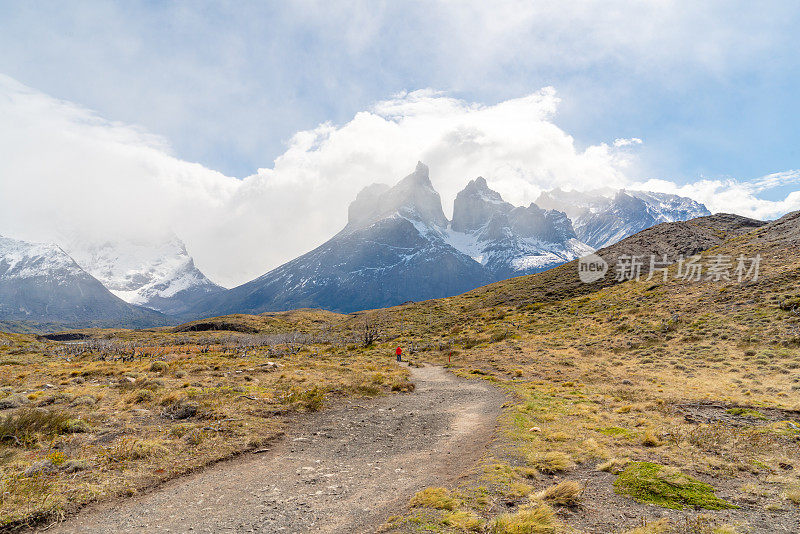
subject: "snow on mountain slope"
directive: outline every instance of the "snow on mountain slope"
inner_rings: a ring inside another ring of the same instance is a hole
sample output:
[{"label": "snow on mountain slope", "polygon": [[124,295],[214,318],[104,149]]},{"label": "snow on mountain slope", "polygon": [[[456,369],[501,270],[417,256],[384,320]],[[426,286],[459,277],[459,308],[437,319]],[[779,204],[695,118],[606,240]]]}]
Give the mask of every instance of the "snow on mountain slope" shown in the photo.
[{"label": "snow on mountain slope", "polygon": [[0,236],[0,276],[3,280],[24,279],[42,275],[50,277],[57,283],[69,283],[73,277],[81,276],[85,274],[78,264],[59,247],[53,244],[33,243]]},{"label": "snow on mountain slope", "polygon": [[543,208],[563,210],[572,220],[577,238],[596,249],[608,246],[634,234],[660,223],[682,221],[711,214],[704,205],[688,198],[676,195],[641,191],[603,189],[586,192],[566,191],[555,189],[548,192],[543,192],[535,203]]},{"label": "snow on mountain slope", "polygon": [[345,312],[396,305],[409,300],[422,300],[458,294],[493,281],[491,274],[480,264],[451,246],[446,239],[447,220],[442,210],[440,197],[431,184],[426,166],[420,163],[412,174],[402,180],[395,186],[373,185],[362,191],[350,206],[348,223],[343,230],[321,246],[283,265],[248,283],[207,299],[196,311],[195,316],[227,314],[238,312],[257,313],[303,307],[316,307]]},{"label": "snow on mountain slope", "polygon": [[62,325],[116,325],[149,326],[166,323],[164,316],[151,310],[130,305],[109,292],[100,282],[85,271],[65,252],[58,245],[27,242],[0,236],[0,321],[24,321],[36,323],[54,323]]},{"label": "snow on mountain slope", "polygon": [[[472,180],[455,198],[452,222],[448,222],[442,210],[441,199],[431,183],[427,166],[419,162],[414,172],[392,187],[384,184],[374,184],[362,190],[349,207],[347,225],[326,243],[246,284],[204,299],[194,310],[193,317],[237,313],[257,313],[304,307],[318,307],[344,312],[395,305],[410,300],[421,300],[452,295],[498,280],[548,269],[593,252],[592,243],[618,239],[663,220],[679,219],[706,210],[701,205],[680,197],[639,192],[605,192],[607,196],[583,193],[560,193],[543,199],[564,208],[512,205],[491,189],[483,178]],[[574,225],[568,213],[573,214],[579,222]],[[587,244],[581,237],[585,235],[593,241]]]},{"label": "snow on mountain slope", "polygon": [[175,235],[156,240],[118,240],[99,243],[71,240],[67,246],[76,261],[106,286],[113,293],[127,302],[151,308],[169,314],[180,314],[192,307],[197,301],[223,289],[212,282],[195,266],[183,243]]},{"label": "snow on mountain slope", "polygon": [[497,280],[544,270],[592,252],[592,248],[580,242],[576,236],[570,221],[564,213],[556,210],[544,210],[534,204],[524,207],[516,207],[502,199],[501,195],[489,188],[485,179],[481,177],[471,181],[457,196],[454,203],[453,220],[447,233],[448,243],[487,268]]}]

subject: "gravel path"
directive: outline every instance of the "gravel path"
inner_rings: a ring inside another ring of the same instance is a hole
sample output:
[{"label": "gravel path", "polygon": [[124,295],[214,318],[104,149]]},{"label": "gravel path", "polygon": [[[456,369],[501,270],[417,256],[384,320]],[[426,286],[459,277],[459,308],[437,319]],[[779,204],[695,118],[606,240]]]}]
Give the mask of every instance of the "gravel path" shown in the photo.
[{"label": "gravel path", "polygon": [[269,452],[221,463],[195,474],[174,480],[143,496],[93,506],[65,522],[47,529],[47,533],[172,532],[214,533],[221,532],[319,532],[342,533],[372,532],[390,515],[402,512],[412,494],[425,486],[450,484],[480,459],[494,432],[505,394],[485,381],[460,379],[436,366],[410,369],[416,388],[412,394],[392,395],[372,400],[357,400],[308,416]]}]

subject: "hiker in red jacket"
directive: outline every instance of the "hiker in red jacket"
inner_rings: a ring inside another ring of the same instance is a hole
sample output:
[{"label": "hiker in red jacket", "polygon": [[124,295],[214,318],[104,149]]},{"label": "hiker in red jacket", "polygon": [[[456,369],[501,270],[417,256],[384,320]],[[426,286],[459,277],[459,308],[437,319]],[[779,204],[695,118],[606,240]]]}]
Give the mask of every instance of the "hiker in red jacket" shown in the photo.
[{"label": "hiker in red jacket", "polygon": [[402,361],[401,357],[402,353],[402,351],[401,347],[397,346],[396,351],[397,362],[401,362]]}]

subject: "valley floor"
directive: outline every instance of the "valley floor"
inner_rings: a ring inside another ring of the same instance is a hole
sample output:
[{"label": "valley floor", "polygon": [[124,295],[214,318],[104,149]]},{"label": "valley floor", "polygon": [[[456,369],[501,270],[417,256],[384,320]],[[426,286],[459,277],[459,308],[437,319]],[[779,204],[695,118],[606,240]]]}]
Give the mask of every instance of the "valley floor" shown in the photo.
[{"label": "valley floor", "polygon": [[63,523],[47,528],[48,533],[84,532],[374,532],[390,516],[405,509],[412,495],[427,486],[452,485],[459,483],[456,477],[478,463],[494,435],[506,394],[486,381],[461,379],[435,365],[409,369],[416,387],[413,393],[391,395],[375,399],[355,399],[305,417],[283,440],[274,443],[268,451],[215,465],[196,474],[174,480],[141,497],[95,505]]}]

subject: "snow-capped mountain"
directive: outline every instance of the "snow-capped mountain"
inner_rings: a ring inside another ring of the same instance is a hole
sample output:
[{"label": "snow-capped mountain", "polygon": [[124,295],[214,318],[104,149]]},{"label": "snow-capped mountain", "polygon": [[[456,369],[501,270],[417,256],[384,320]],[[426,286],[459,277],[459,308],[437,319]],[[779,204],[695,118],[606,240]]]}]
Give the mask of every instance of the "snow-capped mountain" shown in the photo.
[{"label": "snow-capped mountain", "polygon": [[100,282],[85,271],[65,252],[58,245],[33,243],[0,236],[0,321],[23,321],[39,323],[57,323],[63,325],[114,325],[149,326],[166,323],[165,317],[155,311],[130,305],[109,292]]},{"label": "snow-capped mountain", "polygon": [[224,289],[209,280],[194,264],[182,241],[172,234],[159,239],[125,240],[115,240],[96,243],[75,239],[67,241],[66,248],[79,265],[100,281],[114,294],[129,303],[144,306],[172,315],[178,315],[187,311],[199,301]]},{"label": "snow-capped mountain", "polygon": [[593,249],[578,240],[571,222],[564,212],[553,210],[544,210],[532,203],[527,207],[516,207],[502,199],[500,194],[490,189],[485,179],[481,177],[471,181],[457,196],[454,203],[453,218],[447,240],[455,248],[468,255],[487,268],[496,280],[542,271],[590,253]]},{"label": "snow-capped mountain", "polygon": [[457,294],[490,282],[494,279],[485,267],[448,243],[447,220],[442,210],[440,197],[431,184],[427,167],[420,162],[413,173],[402,180],[394,187],[378,184],[365,188],[350,206],[348,223],[342,231],[318,248],[283,265],[250,282],[207,300],[195,315],[219,315],[237,312],[254,313],[303,307],[319,307],[344,312],[388,306],[411,300],[421,300]]},{"label": "snow-capped mountain", "polygon": [[473,179],[455,198],[452,222],[444,216],[439,194],[434,189],[426,166],[419,162],[415,171],[393,187],[383,184],[374,184],[363,189],[349,207],[347,226],[334,237],[316,249],[285,264],[246,284],[203,300],[189,316],[195,317],[236,313],[257,313],[304,307],[320,307],[336,311],[348,312],[452,295],[498,280],[546,270],[594,251],[593,243],[606,244],[663,221],[677,220],[707,213],[703,206],[681,197],[639,192],[619,192],[615,195],[554,192],[541,196],[546,206],[515,207],[489,188],[484,178]]},{"label": "snow-capped mountain", "polygon": [[555,189],[548,192],[543,192],[536,201],[537,206],[547,209],[555,209],[565,212],[572,221],[576,235],[579,240],[596,249],[603,248],[650,227],[665,222],[682,221],[711,214],[703,204],[688,198],[670,194],[639,191],[605,189],[586,192],[566,191]]}]

